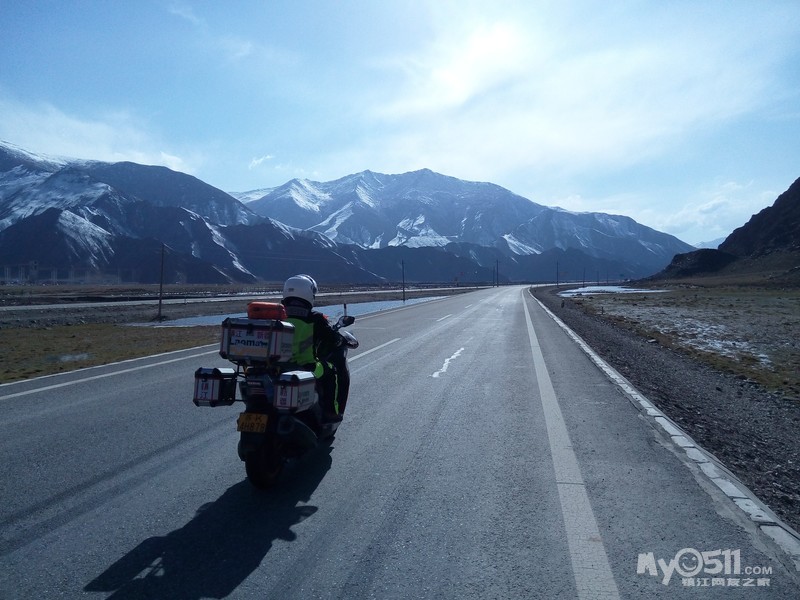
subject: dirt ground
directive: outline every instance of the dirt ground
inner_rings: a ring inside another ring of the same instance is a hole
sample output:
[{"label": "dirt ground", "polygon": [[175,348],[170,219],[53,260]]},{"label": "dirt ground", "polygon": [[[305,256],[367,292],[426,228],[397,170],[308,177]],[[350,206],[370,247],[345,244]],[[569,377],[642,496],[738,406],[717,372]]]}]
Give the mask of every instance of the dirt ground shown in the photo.
[{"label": "dirt ground", "polygon": [[557,295],[558,290],[536,290],[535,295],[641,392],[707,450],[714,454],[775,512],[796,530],[800,530],[800,375],[798,368],[800,355],[800,290],[771,288],[678,286],[658,288],[668,292],[629,294],[585,294],[569,299]]},{"label": "dirt ground", "polygon": [[789,399],[800,399],[800,289],[781,290],[746,287],[724,287],[671,286],[667,288],[654,287],[639,293],[592,293],[573,296],[572,300],[588,312],[602,316],[658,343],[684,352],[720,369],[755,381]]}]

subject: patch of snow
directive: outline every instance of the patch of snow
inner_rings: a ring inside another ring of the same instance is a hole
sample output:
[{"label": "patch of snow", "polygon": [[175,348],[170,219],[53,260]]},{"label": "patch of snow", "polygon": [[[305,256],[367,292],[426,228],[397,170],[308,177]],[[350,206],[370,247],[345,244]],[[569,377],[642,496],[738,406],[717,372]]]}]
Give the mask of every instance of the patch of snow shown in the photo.
[{"label": "patch of snow", "polygon": [[61,168],[77,160],[64,157],[33,153],[18,146],[12,143],[0,140],[0,147],[1,147],[23,159],[40,163],[42,167],[47,168],[56,169]]},{"label": "patch of snow", "polygon": [[281,222],[274,219],[268,218],[268,222],[277,230],[285,234],[286,237],[294,239],[297,235],[300,230],[296,228],[287,225]]},{"label": "patch of snow", "polygon": [[669,291],[667,290],[662,290],[642,289],[630,288],[622,286],[586,286],[580,288],[567,290],[559,293],[559,296],[566,297],[572,297],[584,295],[603,294],[627,294],[636,293],[640,294],[647,293],[660,293]]},{"label": "patch of snow", "polygon": [[338,236],[338,228],[348,219],[353,215],[353,205],[352,202],[347,204],[339,210],[335,212],[319,224],[313,228],[314,230],[322,233],[332,240],[336,240]]},{"label": "patch of snow", "polygon": [[677,325],[677,330],[669,332],[676,334],[684,344],[697,350],[714,353],[739,360],[743,353],[755,357],[763,366],[771,366],[771,361],[765,354],[757,352],[749,342],[737,340],[733,332],[725,325],[709,323],[698,319],[684,318]]},{"label": "patch of snow", "polygon": [[378,204],[365,187],[359,184],[356,188],[356,193],[360,201],[364,204],[372,208],[378,207]]},{"label": "patch of snow", "polygon": [[276,188],[264,188],[242,192],[226,192],[231,196],[245,204],[258,200],[265,196],[274,190]]},{"label": "patch of snow", "polygon": [[206,222],[206,225],[211,233],[211,238],[214,243],[224,249],[230,258],[234,268],[244,273],[252,274],[240,261],[235,251],[228,247],[226,239],[222,235],[218,227],[212,224]]},{"label": "patch of snow", "polygon": [[397,229],[396,236],[387,245],[394,246],[404,245],[408,247],[441,247],[446,245],[453,240],[449,237],[441,235],[428,224],[424,215],[419,215],[415,217],[408,217],[401,220],[397,225]]},{"label": "patch of snow", "polygon": [[304,179],[298,179],[293,181],[289,191],[289,194],[297,206],[305,210],[319,213],[321,210],[321,205],[331,200],[331,195],[315,186],[312,182]]},{"label": "patch of snow", "polygon": [[519,240],[512,234],[506,234],[501,237],[507,242],[509,248],[514,254],[521,255],[526,255],[541,254],[541,249],[525,243]]},{"label": "patch of snow", "polygon": [[412,248],[429,247],[443,247],[453,241],[445,237],[421,236],[414,236],[408,238],[405,243],[405,246]]},{"label": "patch of snow", "polygon": [[88,250],[91,256],[90,262],[96,267],[105,262],[113,255],[110,243],[113,237],[111,233],[79,216],[64,210],[59,217],[58,226],[69,243],[80,254],[84,254],[76,249],[81,248]]}]

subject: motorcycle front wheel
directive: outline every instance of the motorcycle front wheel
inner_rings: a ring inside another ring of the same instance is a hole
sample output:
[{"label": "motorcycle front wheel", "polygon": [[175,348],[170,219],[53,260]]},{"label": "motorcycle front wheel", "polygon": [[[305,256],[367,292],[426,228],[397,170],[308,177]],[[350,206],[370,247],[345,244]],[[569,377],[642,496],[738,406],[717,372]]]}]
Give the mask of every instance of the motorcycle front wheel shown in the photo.
[{"label": "motorcycle front wheel", "polygon": [[283,469],[284,463],[276,443],[271,441],[261,445],[258,449],[248,454],[245,459],[245,467],[247,478],[253,486],[259,489],[268,489],[274,486]]}]

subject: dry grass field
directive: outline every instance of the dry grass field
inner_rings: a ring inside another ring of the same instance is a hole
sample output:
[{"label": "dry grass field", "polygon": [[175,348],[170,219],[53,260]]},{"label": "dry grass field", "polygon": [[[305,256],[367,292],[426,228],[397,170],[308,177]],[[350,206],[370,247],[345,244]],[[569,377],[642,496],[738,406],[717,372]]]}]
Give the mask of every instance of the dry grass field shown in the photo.
[{"label": "dry grass field", "polygon": [[584,294],[573,299],[586,310],[609,319],[661,345],[681,350],[717,369],[755,381],[770,390],[795,399],[800,398],[800,289],[782,289],[748,286],[680,284],[680,285],[653,286],[649,293]]},{"label": "dry grass field", "polygon": [[0,347],[4,348],[0,362],[0,384],[8,382],[67,371],[175,350],[219,342],[219,327],[191,327],[173,328],[129,327],[117,324],[99,323],[48,326],[41,328],[0,328]]},{"label": "dry grass field", "polygon": [[[169,327],[136,327],[129,324],[153,321],[158,315],[157,303],[158,287],[79,287],[67,289],[60,287],[12,287],[0,289],[0,383],[4,383],[202,345],[219,343],[220,328],[215,326]],[[277,285],[270,288],[234,288],[210,290],[199,287],[169,288],[164,297],[175,303],[163,303],[161,316],[170,319],[210,315],[223,315],[244,312],[249,301],[274,295]],[[388,289],[362,290],[357,296],[349,289],[329,290],[332,294],[318,297],[318,305],[402,299],[402,290]],[[87,302],[113,300],[149,300],[151,305],[83,306]],[[438,290],[434,293],[424,289],[406,290],[406,298],[454,293],[467,290]],[[216,302],[197,301],[212,295],[229,294]],[[50,304],[58,304],[66,308],[44,308]],[[23,305],[24,309],[4,310],[11,307]]]}]

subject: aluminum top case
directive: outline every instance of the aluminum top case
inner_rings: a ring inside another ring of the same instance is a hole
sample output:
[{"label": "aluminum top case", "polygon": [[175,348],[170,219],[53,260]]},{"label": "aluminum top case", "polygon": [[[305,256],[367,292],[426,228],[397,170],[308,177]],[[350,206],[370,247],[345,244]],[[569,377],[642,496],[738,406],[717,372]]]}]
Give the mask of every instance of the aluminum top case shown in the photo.
[{"label": "aluminum top case", "polygon": [[222,333],[219,353],[221,357],[233,361],[256,363],[287,362],[291,360],[294,335],[294,325],[286,321],[266,319],[228,318],[222,322]]}]

